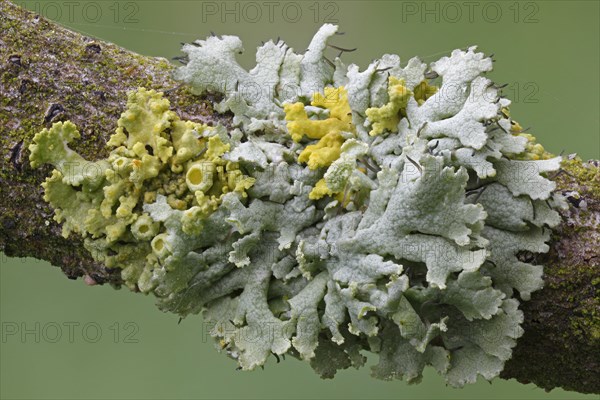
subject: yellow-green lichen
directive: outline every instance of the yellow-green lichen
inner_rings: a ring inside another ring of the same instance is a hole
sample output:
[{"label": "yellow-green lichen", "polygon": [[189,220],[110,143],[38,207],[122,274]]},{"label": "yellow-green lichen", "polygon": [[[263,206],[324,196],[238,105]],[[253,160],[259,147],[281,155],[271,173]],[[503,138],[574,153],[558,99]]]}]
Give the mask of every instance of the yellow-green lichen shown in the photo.
[{"label": "yellow-green lichen", "polygon": [[365,168],[357,168],[357,158],[365,155],[368,151],[367,145],[355,139],[348,139],[340,147],[341,155],[329,166],[322,179],[318,181],[313,189],[309,194],[310,199],[317,200],[326,196],[334,196],[337,201],[344,207],[352,200],[359,200],[354,196],[360,192],[367,192],[371,189],[364,184],[368,181]]},{"label": "yellow-green lichen", "polygon": [[35,142],[29,146],[30,154],[29,160],[32,167],[37,167],[43,164],[52,164],[62,173],[64,182],[69,185],[78,186],[84,183],[84,191],[89,191],[95,189],[103,180],[102,171],[107,168],[106,161],[100,161],[96,163],[89,162],[69,148],[68,144],[81,137],[75,125],[68,121],[55,123],[50,129],[44,129],[35,135],[33,141]]},{"label": "yellow-green lichen", "polygon": [[414,97],[418,104],[421,105],[429,98],[438,92],[438,87],[433,85],[429,85],[429,83],[425,80],[423,80],[413,89]]},{"label": "yellow-green lichen", "polygon": [[[366,114],[372,125],[372,130],[368,133],[372,136],[378,135],[386,131],[393,132],[397,132],[397,126],[401,118],[401,110],[405,109],[411,96],[414,95],[412,91],[405,87],[405,81],[390,75],[388,83],[388,91],[389,101],[381,107],[371,107],[366,110]],[[419,93],[423,92],[423,98],[426,94],[428,89],[421,89]]]},{"label": "yellow-green lichen", "polygon": [[338,159],[341,153],[341,147],[345,139],[340,132],[332,132],[321,138],[316,144],[307,146],[300,154],[298,158],[298,162],[303,163],[307,163],[310,169],[315,169],[328,166],[333,162]]},{"label": "yellow-green lichen", "polygon": [[353,134],[355,129],[352,123],[352,113],[348,102],[347,93],[343,86],[337,88],[331,87],[324,88],[324,94],[314,93],[311,105],[315,107],[321,107],[330,112],[327,119],[310,119],[305,109],[305,105],[300,102],[284,105],[288,131],[294,141],[299,142],[305,136],[310,139],[319,139],[318,143],[309,145],[301,152],[298,159],[299,163],[307,163],[310,169],[315,169],[328,166],[340,156],[340,149],[345,140],[344,133]]},{"label": "yellow-green lichen", "polygon": [[113,148],[107,159],[92,163],[87,161],[68,147],[69,143],[80,136],[74,124],[69,122],[57,123],[37,134],[30,148],[32,167],[50,162],[56,169],[43,185],[46,199],[55,210],[55,219],[63,224],[63,234],[66,238],[72,231],[86,237],[86,246],[97,260],[102,260],[109,267],[123,268],[122,278],[129,287],[151,290],[154,284],[148,282],[159,259],[170,253],[169,242],[165,240],[164,226],[142,210],[144,204],[154,203],[159,195],[165,196],[171,209],[185,210],[181,223],[184,231],[198,233],[202,228],[202,221],[217,209],[226,193],[235,192],[242,198],[246,196],[246,190],[253,185],[255,179],[244,175],[239,169],[239,164],[222,159],[231,148],[222,129],[182,120],[170,109],[169,101],[159,92],[141,88],[129,94],[126,111],[121,114],[115,134],[108,141],[108,146]]},{"label": "yellow-green lichen", "polygon": [[[546,151],[542,145],[538,143],[536,137],[531,134],[525,132],[519,123],[513,120],[510,132],[513,136],[522,137],[526,139],[525,148],[523,152],[514,155],[510,155],[509,158],[516,160],[547,160],[555,157],[555,155]],[[508,116],[508,110],[506,108],[502,110],[504,114]]]},{"label": "yellow-green lichen", "polygon": [[334,195],[334,192],[330,189],[328,187],[324,178],[322,178],[317,182],[315,186],[309,194],[309,198],[312,200],[316,200],[322,198],[326,196],[330,196]]}]

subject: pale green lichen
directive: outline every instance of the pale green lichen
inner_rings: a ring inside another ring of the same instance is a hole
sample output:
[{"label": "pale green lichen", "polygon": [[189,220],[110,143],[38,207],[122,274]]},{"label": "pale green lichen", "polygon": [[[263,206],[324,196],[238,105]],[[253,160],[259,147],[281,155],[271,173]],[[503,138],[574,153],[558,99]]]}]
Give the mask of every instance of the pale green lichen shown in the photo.
[{"label": "pale green lichen", "polygon": [[[550,229],[561,221],[555,209],[564,204],[545,175],[559,168],[560,158],[550,158],[529,138],[516,131],[507,111],[509,103],[483,74],[492,69],[492,60],[471,47],[427,65],[415,57],[402,67],[398,55],[385,55],[361,71],[354,65],[347,66],[338,58],[329,63],[324,54],[337,26],[325,25],[315,36],[305,54],[298,54],[281,42],[268,42],[257,50],[257,66],[246,72],[234,58],[242,49],[240,38],[232,36],[214,37],[183,46],[190,61],[174,75],[196,93],[219,92],[225,96],[217,109],[234,112],[233,129],[210,128],[188,121],[180,121],[159,93],[142,90],[132,94],[110,144],[114,148],[107,160],[94,164],[103,173],[95,178],[79,167],[68,177],[61,170],[67,162],[85,163],[65,146],[78,135],[71,125],[58,125],[39,134],[30,149],[32,164],[53,163],[57,169],[45,184],[46,195],[65,231],[85,235],[87,248],[108,266],[123,268],[123,278],[131,287],[156,295],[161,309],[184,315],[202,312],[216,344],[248,370],[264,364],[271,354],[290,354],[306,360],[322,377],[332,377],[338,369],[365,365],[364,351],[380,355],[372,374],[380,379],[403,378],[411,382],[420,381],[424,366],[431,365],[455,387],[474,382],[479,374],[489,380],[498,375],[522,331],[519,304],[542,286],[542,266],[519,261],[519,252],[546,252]],[[442,77],[440,87],[428,84],[425,72]]]}]

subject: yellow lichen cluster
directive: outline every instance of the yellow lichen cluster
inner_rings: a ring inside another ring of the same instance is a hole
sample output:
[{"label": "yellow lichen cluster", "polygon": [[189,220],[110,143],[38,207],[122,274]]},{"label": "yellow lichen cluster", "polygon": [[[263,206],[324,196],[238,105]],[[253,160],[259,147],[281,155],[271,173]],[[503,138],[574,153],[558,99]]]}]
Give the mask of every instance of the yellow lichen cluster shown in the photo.
[{"label": "yellow lichen cluster", "polygon": [[[117,203],[116,215],[125,218],[139,202],[143,192],[143,201],[151,203],[157,194],[165,195],[169,204],[172,208],[183,210],[193,206],[200,207],[204,216],[208,215],[217,208],[223,195],[231,191],[239,192],[245,197],[245,190],[253,184],[255,179],[243,176],[237,164],[222,159],[222,155],[229,151],[230,145],[223,142],[220,136],[213,134],[214,128],[190,121],[183,121],[173,112],[169,110],[169,102],[158,92],[142,89],[130,95],[127,108],[118,123],[118,128],[107,144],[115,147],[108,159],[113,168],[105,173],[110,184],[104,187],[105,198],[101,207],[103,216],[108,217]],[[146,181],[146,188],[140,190]]]},{"label": "yellow lichen cluster", "polygon": [[309,194],[309,198],[312,200],[317,200],[322,198],[326,196],[330,196],[336,200],[340,203],[342,207],[346,207],[353,197],[354,193],[355,192],[350,190],[346,192],[343,190],[331,190],[328,186],[326,180],[323,178],[316,182],[316,184]]},{"label": "yellow lichen cluster", "polygon": [[437,87],[431,86],[424,80],[418,85],[412,91],[405,87],[405,80],[391,75],[388,80],[388,103],[380,107],[371,107],[366,110],[366,114],[371,124],[372,128],[369,133],[372,137],[379,135],[386,131],[391,132],[397,132],[397,126],[402,117],[405,117],[405,110],[410,98],[413,96],[419,105],[423,104],[427,99],[437,92]]},{"label": "yellow lichen cluster", "polygon": [[345,140],[344,134],[354,134],[355,130],[352,120],[352,114],[344,87],[325,87],[324,94],[314,93],[311,105],[317,107],[321,107],[329,112],[328,119],[309,119],[304,103],[298,102],[284,105],[284,110],[286,114],[287,126],[288,131],[294,141],[298,142],[306,136],[310,139],[319,139],[318,143],[309,145],[299,155],[298,162],[307,163],[310,169],[316,169],[320,167],[326,167],[339,158],[341,147]]},{"label": "yellow lichen cluster", "polygon": [[413,90],[414,97],[418,104],[422,105],[425,101],[438,92],[438,87],[433,85],[429,85],[427,81],[423,79]]},{"label": "yellow lichen cluster", "polygon": [[[520,160],[546,160],[555,157],[552,153],[547,152],[541,144],[537,142],[536,137],[530,134],[523,132],[523,129],[518,122],[512,120],[512,126],[509,132],[515,136],[524,137],[527,141],[525,146],[525,150],[519,154],[509,156],[511,159]],[[508,115],[508,109],[504,108],[502,111],[506,117]]]},{"label": "yellow lichen cluster", "polygon": [[189,121],[183,121],[169,109],[169,101],[158,92],[141,88],[129,95],[126,110],[118,121],[118,127],[107,144],[113,148],[107,159],[89,163],[68,147],[68,143],[80,136],[75,126],[71,122],[58,123],[36,135],[30,148],[32,165],[51,164],[56,168],[44,184],[45,198],[55,210],[55,220],[63,222],[63,234],[66,238],[73,231],[86,238],[85,244],[95,258],[104,262],[107,267],[123,267],[122,277],[128,286],[145,291],[152,290],[151,275],[160,253],[169,250],[161,245],[162,232],[161,223],[153,220],[143,209],[144,204],[154,203],[159,195],[165,196],[167,202],[172,209],[184,211],[181,218],[182,230],[189,234],[199,233],[205,219],[217,209],[226,193],[235,192],[246,198],[246,190],[253,185],[255,179],[242,174],[237,163],[225,160],[222,156],[230,150],[227,133],[222,127],[215,128]]},{"label": "yellow lichen cluster", "polygon": [[[306,137],[310,139],[319,139],[318,143],[309,145],[299,154],[298,163],[307,163],[310,169],[316,169],[322,167],[329,167],[340,158],[342,147],[348,138],[355,134],[355,128],[352,122],[352,113],[345,88],[341,87],[325,87],[324,94],[315,93],[311,102],[311,106],[320,107],[328,112],[323,114],[328,118],[309,117],[303,102],[289,103],[284,105],[288,131],[293,140],[298,142]],[[379,108],[375,107],[366,110],[367,116],[372,125],[371,136],[379,135],[385,131],[395,131],[401,118],[405,116],[405,110],[409,100],[413,96],[419,105],[437,92],[437,87],[430,86],[425,80],[415,87],[414,92],[406,88],[404,80],[390,75],[388,82],[388,103]],[[310,199],[316,200],[326,196],[334,197],[343,204],[349,200],[345,197],[343,188],[332,189],[323,177],[317,183],[309,195]]]},{"label": "yellow lichen cluster", "polygon": [[366,114],[372,126],[372,128],[369,134],[374,137],[386,131],[395,132],[401,117],[400,110],[405,109],[408,103],[409,98],[413,95],[412,91],[408,89],[404,86],[405,82],[403,79],[399,79],[390,75],[388,82],[388,91],[389,101],[381,107],[371,107],[366,110]]},{"label": "yellow lichen cluster", "polygon": [[324,178],[321,178],[316,184],[312,190],[309,194],[309,198],[312,200],[317,200],[326,196],[332,196],[336,194],[328,187]]}]

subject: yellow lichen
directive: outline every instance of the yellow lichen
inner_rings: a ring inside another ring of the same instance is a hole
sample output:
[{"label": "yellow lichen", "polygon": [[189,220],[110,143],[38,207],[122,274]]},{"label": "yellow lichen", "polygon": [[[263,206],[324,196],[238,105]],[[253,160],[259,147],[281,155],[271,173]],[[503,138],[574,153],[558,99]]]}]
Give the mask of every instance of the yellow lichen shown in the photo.
[{"label": "yellow lichen", "polygon": [[172,121],[177,118],[176,114],[169,110],[170,103],[167,99],[162,97],[162,93],[140,87],[138,90],[129,94],[128,98],[127,109],[122,115],[118,122],[116,133],[112,135],[107,145],[115,147],[123,145],[130,149],[134,149],[137,143],[144,147],[144,151],[146,145],[150,146],[154,155],[160,158],[164,164],[172,154],[173,148],[169,145],[169,141],[165,134],[165,130],[170,127]]},{"label": "yellow lichen", "polygon": [[[199,233],[207,217],[217,209],[226,193],[235,192],[246,198],[246,192],[254,183],[255,179],[244,175],[237,164],[222,158],[230,149],[225,129],[182,120],[169,109],[169,101],[159,92],[141,88],[129,95],[127,107],[118,122],[118,126],[108,143],[112,149],[107,159],[91,164],[67,147],[68,143],[79,136],[75,126],[69,122],[57,124],[37,135],[31,148],[33,163],[49,163],[61,168],[64,163],[74,161],[80,166],[64,175],[56,169],[44,184],[45,198],[55,208],[55,219],[63,223],[63,234],[66,238],[72,231],[87,237],[86,247],[96,252],[98,259],[107,260],[107,265],[123,267],[123,278],[128,286],[151,290],[151,271],[155,266],[157,257],[165,257],[169,251],[165,234],[160,232],[160,224],[143,211],[144,204],[155,202],[160,193],[171,208],[183,211],[182,226],[185,231]],[[124,244],[133,239],[146,250],[132,251]],[[113,251],[121,257],[123,262],[112,256]],[[81,186],[83,190],[75,190],[75,186]]]},{"label": "yellow lichen", "polygon": [[223,143],[220,137],[216,136],[211,136],[208,141],[208,149],[206,153],[206,159],[213,161],[218,159],[230,149],[230,145]]},{"label": "yellow lichen", "polygon": [[[511,159],[520,160],[547,160],[556,156],[551,153],[547,152],[541,144],[537,143],[536,137],[531,134],[523,132],[523,129],[519,123],[515,121],[512,121],[512,125],[510,131],[511,134],[527,139],[524,151],[519,154],[509,156]],[[509,116],[509,112],[507,108],[503,108],[502,111],[505,116]]]},{"label": "yellow lichen", "polygon": [[322,178],[317,182],[315,186],[309,194],[309,198],[312,200],[317,200],[322,198],[326,196],[332,196],[334,193],[328,188],[324,178]]},{"label": "yellow lichen", "polygon": [[438,86],[429,85],[427,81],[423,80],[413,90],[414,98],[420,106],[428,99],[432,96],[438,92]]},{"label": "yellow lichen", "polygon": [[[393,132],[397,132],[397,126],[401,118],[401,110],[405,109],[408,103],[409,98],[413,95],[413,92],[404,86],[405,81],[390,75],[388,83],[388,91],[389,101],[381,107],[374,107],[366,109],[366,114],[372,125],[372,130],[368,133],[372,136],[378,135],[386,131]],[[421,91],[424,98],[427,92],[425,87],[425,92]]]},{"label": "yellow lichen", "polygon": [[326,196],[330,196],[337,200],[344,208],[348,205],[352,199],[351,193],[344,193],[344,191],[334,191],[329,188],[324,178],[322,178],[317,182],[315,186],[309,194],[309,199],[313,200],[317,200],[322,198]]},{"label": "yellow lichen", "polygon": [[325,119],[309,119],[304,104],[300,102],[284,105],[284,110],[286,114],[287,126],[288,131],[294,141],[298,142],[306,136],[310,139],[320,139],[317,144],[307,146],[299,155],[298,162],[307,163],[310,169],[328,166],[339,157],[341,146],[345,140],[342,132],[354,133],[355,129],[352,123],[352,114],[344,87],[328,87],[324,89],[324,94],[314,93],[311,105],[317,107],[321,107],[329,111],[329,116]]},{"label": "yellow lichen", "polygon": [[325,167],[331,165],[331,163],[338,159],[341,153],[341,147],[345,140],[341,133],[337,132],[331,132],[323,137],[316,144],[307,146],[300,154],[298,158],[298,162],[303,163],[307,163],[310,169],[316,169],[320,167]]}]

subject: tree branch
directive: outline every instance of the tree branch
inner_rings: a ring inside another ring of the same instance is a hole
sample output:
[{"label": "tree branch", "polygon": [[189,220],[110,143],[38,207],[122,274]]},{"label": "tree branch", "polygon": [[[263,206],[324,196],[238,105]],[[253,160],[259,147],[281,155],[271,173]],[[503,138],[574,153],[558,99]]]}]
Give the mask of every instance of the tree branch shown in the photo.
[{"label": "tree branch", "polygon": [[565,160],[562,169],[555,178],[557,189],[568,196],[569,209],[561,213],[564,221],[554,230],[549,253],[536,256],[534,262],[545,266],[545,288],[532,294],[532,299],[521,306],[525,316],[524,327],[525,333],[519,340],[512,357],[507,363],[501,378],[514,378],[523,383],[531,382],[548,390],[557,387],[584,393],[600,393],[600,303],[599,291],[600,283],[600,161],[582,163],[578,160]]},{"label": "tree branch", "polygon": [[[27,149],[35,133],[57,121],[70,120],[80,128],[82,139],[73,148],[88,160],[106,157],[105,143],[115,128],[118,117],[125,106],[126,93],[140,86],[163,91],[181,118],[206,123],[230,124],[230,117],[213,112],[213,98],[194,96],[170,78],[173,67],[166,59],[145,57],[104,42],[83,36],[56,25],[5,0],[0,1],[0,250],[13,257],[33,256],[59,266],[70,279],[87,275],[97,282],[120,286],[120,271],[108,269],[91,258],[78,237],[64,239],[47,203],[43,201],[41,183],[50,172],[49,166],[34,171],[29,166]],[[559,387],[584,393],[600,393],[600,300],[597,294],[600,283],[598,268],[600,264],[600,171],[598,163],[571,160],[564,163],[564,171],[555,177],[559,190],[571,194],[569,210],[563,212],[564,223],[555,231],[549,254],[523,255],[545,265],[546,287],[522,305],[525,316],[525,332],[501,376],[506,379],[514,378],[523,383],[532,382],[548,390]]]}]

